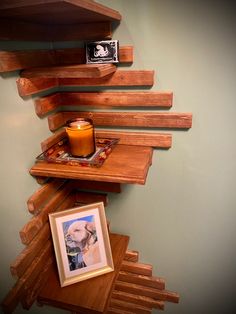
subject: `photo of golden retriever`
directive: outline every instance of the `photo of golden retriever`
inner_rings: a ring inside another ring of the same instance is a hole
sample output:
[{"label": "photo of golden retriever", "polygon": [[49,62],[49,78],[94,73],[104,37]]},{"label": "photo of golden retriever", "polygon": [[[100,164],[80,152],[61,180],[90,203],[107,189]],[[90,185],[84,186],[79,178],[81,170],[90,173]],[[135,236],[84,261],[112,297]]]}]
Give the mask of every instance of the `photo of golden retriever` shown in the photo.
[{"label": "photo of golden retriever", "polygon": [[96,232],[95,223],[92,221],[78,220],[71,223],[67,229],[65,233],[65,241],[70,270],[73,270],[85,267],[99,263],[101,260],[98,241]]}]

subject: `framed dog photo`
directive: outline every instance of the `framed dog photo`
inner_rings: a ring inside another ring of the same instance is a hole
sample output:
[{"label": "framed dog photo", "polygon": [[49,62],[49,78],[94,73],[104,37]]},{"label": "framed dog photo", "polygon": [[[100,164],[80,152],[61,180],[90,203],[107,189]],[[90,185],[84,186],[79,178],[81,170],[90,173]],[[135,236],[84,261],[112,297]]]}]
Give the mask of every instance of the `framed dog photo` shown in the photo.
[{"label": "framed dog photo", "polygon": [[49,218],[53,241],[60,281],[61,287],[65,286],[84,280],[110,272],[114,270],[113,262],[107,225],[105,214],[104,206],[102,202],[100,202],[55,213],[49,214]]},{"label": "framed dog photo", "polygon": [[116,40],[106,40],[102,41],[98,41],[86,43],[86,62],[87,64],[94,63],[118,63],[119,61],[118,56],[119,46],[119,42]]}]

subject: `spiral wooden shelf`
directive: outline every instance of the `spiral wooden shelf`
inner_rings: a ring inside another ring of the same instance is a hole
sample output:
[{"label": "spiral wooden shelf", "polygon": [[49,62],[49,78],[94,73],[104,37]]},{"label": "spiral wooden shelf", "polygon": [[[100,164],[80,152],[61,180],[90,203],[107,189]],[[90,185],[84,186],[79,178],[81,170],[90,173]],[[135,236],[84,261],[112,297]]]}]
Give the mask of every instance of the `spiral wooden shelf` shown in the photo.
[{"label": "spiral wooden shelf", "polygon": [[[163,310],[166,302],[179,303],[179,294],[166,290],[165,279],[152,275],[152,265],[140,263],[138,251],[128,250],[129,236],[110,233],[110,238],[115,268],[114,272],[96,277],[61,289],[59,282],[48,220],[49,213],[95,202],[102,202],[107,205],[108,193],[121,193],[123,184],[145,184],[152,161],[153,149],[171,149],[172,141],[171,130],[186,130],[192,127],[192,113],[171,112],[174,94],[170,91],[150,91],[154,83],[155,72],[151,70],[120,70],[119,64],[131,65],[133,61],[133,46],[119,46],[120,63],[115,66],[111,64],[89,66],[85,64],[85,52],[84,48],[17,51],[0,51],[0,72],[19,71],[20,76],[17,80],[17,86],[20,97],[36,95],[44,90],[44,96],[35,97],[35,113],[42,119],[48,119],[49,130],[54,133],[40,144],[43,152],[66,137],[64,126],[67,120],[77,116],[93,118],[97,137],[119,138],[119,142],[100,168],[84,167],[36,161],[31,167],[30,172],[42,186],[28,199],[27,206],[33,218],[20,230],[20,237],[25,248],[10,266],[12,275],[16,278],[16,282],[2,302],[3,313],[12,313],[20,302],[25,309],[30,309],[35,300],[41,305],[48,305],[65,309],[73,313],[118,313],[122,314],[139,313],[151,313],[153,308]],[[82,40],[112,38],[112,23],[118,23],[121,19],[120,13],[90,0],[31,0],[17,1],[1,1],[0,8],[0,40]],[[90,91],[64,91],[64,87],[90,87]],[[109,91],[110,88],[119,88],[119,91]],[[90,297],[83,298],[83,293]]]}]

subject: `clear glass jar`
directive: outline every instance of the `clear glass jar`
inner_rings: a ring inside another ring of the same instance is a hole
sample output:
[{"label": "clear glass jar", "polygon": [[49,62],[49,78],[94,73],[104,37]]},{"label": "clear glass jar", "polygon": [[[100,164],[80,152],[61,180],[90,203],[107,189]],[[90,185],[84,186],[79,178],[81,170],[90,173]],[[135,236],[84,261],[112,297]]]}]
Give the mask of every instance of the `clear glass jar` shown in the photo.
[{"label": "clear glass jar", "polygon": [[70,147],[71,151],[71,154],[76,157],[90,157],[95,152],[96,148],[95,143],[95,139],[93,123],[91,119],[83,118],[77,118],[75,119],[69,120],[66,125],[66,130],[69,140]]}]

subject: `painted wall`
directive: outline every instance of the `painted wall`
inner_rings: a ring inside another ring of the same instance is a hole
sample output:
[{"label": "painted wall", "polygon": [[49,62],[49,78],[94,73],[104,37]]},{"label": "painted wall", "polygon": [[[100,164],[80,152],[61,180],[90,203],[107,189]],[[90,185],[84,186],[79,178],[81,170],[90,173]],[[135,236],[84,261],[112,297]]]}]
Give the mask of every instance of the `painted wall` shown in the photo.
[{"label": "painted wall", "polygon": [[[173,146],[169,151],[159,150],[155,151],[146,186],[124,186],[122,195],[111,195],[107,213],[113,231],[131,235],[130,248],[140,252],[140,260],[154,265],[154,274],[166,279],[167,289],[179,292],[181,297],[179,305],[166,303],[166,314],[233,314],[233,297],[235,293],[236,257],[236,200],[235,185],[236,163],[235,137],[236,131],[235,117],[236,113],[235,98],[236,49],[235,42],[236,21],[231,1],[147,0],[101,0],[98,1],[119,11],[124,18],[112,37],[120,40],[120,45],[133,45],[135,49],[135,61],[131,69],[155,69],[155,84],[152,90],[172,90],[174,94],[174,105],[171,111],[193,113],[193,128],[188,131],[173,131]],[[39,143],[49,135],[46,119],[42,120],[36,116],[32,98],[21,99],[17,93],[15,81],[18,74],[14,72],[0,77],[1,187],[1,209],[0,232],[1,261],[0,276],[0,299],[4,296],[14,283],[9,270],[9,264],[23,248],[20,242],[18,232],[31,216],[27,213],[26,202],[28,198],[39,186],[27,172],[40,150]],[[29,313],[65,313],[56,309],[34,306]],[[29,47],[51,48],[50,44],[41,43],[37,44],[18,43],[18,49]],[[63,47],[63,43],[57,43],[55,47]],[[19,307],[16,313],[25,313]],[[6,48],[5,44],[1,43],[1,49]]]}]

